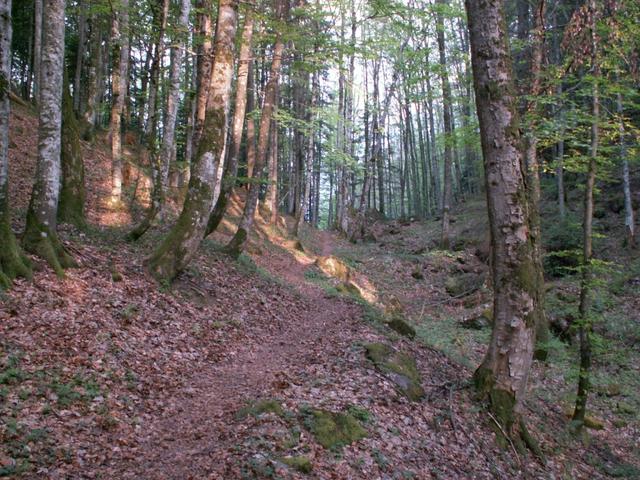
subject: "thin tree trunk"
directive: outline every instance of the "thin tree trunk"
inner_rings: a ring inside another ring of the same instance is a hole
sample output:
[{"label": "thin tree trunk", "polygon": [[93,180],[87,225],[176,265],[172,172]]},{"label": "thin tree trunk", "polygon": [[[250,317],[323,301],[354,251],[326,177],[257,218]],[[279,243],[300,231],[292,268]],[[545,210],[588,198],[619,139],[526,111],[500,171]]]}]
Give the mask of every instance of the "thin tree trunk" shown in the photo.
[{"label": "thin tree trunk", "polygon": [[[277,107],[277,93],[284,49],[282,35],[277,32],[269,78],[265,87],[264,100],[260,122],[259,135],[253,176],[255,180],[261,178],[267,158],[269,138],[272,118]],[[255,213],[261,184],[257,181],[253,181],[250,185],[245,204],[241,221],[234,236],[226,247],[226,251],[232,256],[237,258],[243,251],[249,234],[253,226]],[[278,20],[283,20],[288,9],[287,0],[275,0]]]},{"label": "thin tree trunk", "polygon": [[33,61],[33,86],[31,92],[36,103],[39,99],[39,94],[41,71],[42,56],[43,26],[43,0],[34,0],[34,41],[33,46],[34,50]]},{"label": "thin tree trunk", "polygon": [[28,261],[21,251],[11,227],[8,168],[9,127],[10,107],[9,93],[10,93],[9,80],[11,76],[12,8],[12,0],[0,0],[0,245],[0,290],[10,287],[13,279],[18,276],[31,278],[31,269]]},{"label": "thin tree trunk", "polygon": [[157,150],[157,131],[159,112],[157,103],[163,47],[169,4],[169,0],[158,0],[154,14],[154,25],[156,34],[155,45],[150,75],[149,98],[149,116],[146,131],[147,147],[151,164],[152,180],[151,204],[142,222],[127,234],[127,239],[133,241],[138,240],[152,225],[163,208],[165,200],[162,161]]},{"label": "thin tree trunk", "polygon": [[592,243],[593,235],[593,225],[594,193],[599,142],[600,100],[599,90],[600,72],[600,67],[598,59],[597,36],[596,28],[597,20],[596,4],[595,0],[588,0],[588,8],[591,21],[590,30],[590,44],[592,60],[592,109],[591,142],[584,200],[583,237],[583,256],[581,286],[579,310],[580,320],[579,326],[580,354],[579,376],[577,394],[573,420],[577,423],[579,428],[583,425],[585,420],[588,396],[591,388],[590,375],[592,356],[591,342],[592,324],[591,316],[593,281],[593,247]]},{"label": "thin tree trunk", "polygon": [[112,166],[111,185],[111,206],[119,206],[122,198],[122,134],[121,118],[124,108],[128,82],[129,46],[129,23],[128,0],[121,0],[121,11],[113,11],[112,28],[113,56],[112,79],[111,139]]},{"label": "thin tree trunk", "polygon": [[635,221],[632,201],[629,163],[627,154],[625,128],[623,116],[624,112],[621,93],[617,93],[617,112],[620,117],[619,129],[620,133],[619,146],[620,144],[620,154],[622,162],[623,193],[624,197],[625,217],[626,243],[628,248],[634,248],[636,243],[635,236]]},{"label": "thin tree trunk", "polygon": [[176,137],[175,133],[181,87],[181,72],[184,56],[184,51],[187,43],[189,27],[189,19],[191,4],[191,0],[181,0],[181,6],[176,35],[171,50],[171,69],[169,83],[169,90],[165,110],[163,136],[159,163],[161,163],[163,188],[167,189],[171,161],[174,149]]},{"label": "thin tree trunk", "polygon": [[58,239],[56,231],[57,223],[57,212],[60,189],[61,165],[61,138],[63,75],[64,61],[64,18],[65,0],[47,0],[47,21],[43,25],[42,56],[40,77],[39,102],[38,157],[35,182],[31,196],[23,239],[24,249],[47,260],[58,276],[64,276],[63,269],[75,265],[72,259],[66,252]]},{"label": "thin tree trunk", "polygon": [[[248,102],[247,88],[252,66],[252,40],[254,24],[252,6],[249,6],[246,11],[242,35],[236,86],[235,109],[232,124],[231,140],[227,162],[221,183],[220,193],[208,221],[205,237],[216,230],[224,215],[236,180],[241,143]],[[249,149],[249,139],[246,145]]]},{"label": "thin tree trunk", "polygon": [[[444,133],[445,140],[444,153],[444,172],[442,198],[442,215],[441,248],[447,250],[450,246],[450,210],[452,183],[451,172],[453,157],[452,145],[453,139],[453,121],[451,117],[451,90],[448,77],[445,47],[444,22],[442,10],[438,10],[436,17],[437,27],[437,39],[439,54],[441,83],[442,81],[443,101]],[[437,0],[441,8],[447,4],[445,0]]]},{"label": "thin tree trunk", "polygon": [[234,44],[237,25],[237,0],[219,0],[218,19],[216,31],[214,53],[215,62],[213,67],[205,122],[190,180],[189,187],[182,211],[176,223],[148,260],[148,268],[157,279],[171,280],[184,269],[195,255],[204,236],[213,200],[213,193],[217,163],[221,161],[225,143],[234,65]]},{"label": "thin tree trunk", "polygon": [[479,391],[489,399],[490,407],[505,433],[518,440],[522,437],[528,444],[533,442],[527,433],[521,416],[527,381],[533,357],[536,321],[534,317],[536,298],[534,252],[530,236],[529,204],[525,192],[524,154],[520,137],[511,59],[504,19],[502,0],[466,0],[477,106],[483,152],[492,249],[492,272],[494,292],[494,324],[490,342],[485,358],[474,374],[474,380]]},{"label": "thin tree trunk", "polygon": [[80,12],[78,22],[78,44],[76,56],[76,60],[74,73],[73,92],[73,107],[77,114],[80,114],[81,96],[81,89],[82,71],[84,63],[84,59],[86,50],[86,36],[87,31],[86,4],[84,0],[79,0],[79,6]]}]

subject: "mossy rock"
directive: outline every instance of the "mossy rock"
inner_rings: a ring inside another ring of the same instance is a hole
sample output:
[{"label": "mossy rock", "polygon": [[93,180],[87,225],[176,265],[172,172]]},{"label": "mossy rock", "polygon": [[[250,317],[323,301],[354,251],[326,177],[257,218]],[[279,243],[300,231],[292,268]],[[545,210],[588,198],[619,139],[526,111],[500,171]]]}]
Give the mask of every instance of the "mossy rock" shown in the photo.
[{"label": "mossy rock", "polygon": [[280,402],[274,399],[266,399],[257,401],[250,402],[244,407],[237,412],[236,417],[239,419],[243,419],[251,415],[256,417],[262,414],[268,413],[272,413],[281,418],[285,416],[285,412]]},{"label": "mossy rock", "polygon": [[393,382],[401,393],[411,401],[420,401],[424,396],[424,391],[421,385],[421,380],[415,359],[405,353],[400,352],[385,344],[379,343],[373,343],[365,345],[366,354],[367,358],[373,362],[376,368],[384,374],[389,380]]},{"label": "mossy rock", "polygon": [[387,323],[388,327],[401,335],[405,336],[412,339],[416,337],[416,332],[414,328],[405,321],[405,319],[398,315],[393,315]]},{"label": "mossy rock", "polygon": [[312,409],[307,412],[308,414],[305,420],[305,424],[313,434],[316,441],[325,448],[330,449],[337,449],[352,443],[366,437],[367,433],[358,420],[351,414],[347,412],[337,413],[320,409]]},{"label": "mossy rock", "polygon": [[419,280],[425,279],[424,278],[424,274],[423,274],[421,266],[417,266],[412,272],[411,275],[414,279]]},{"label": "mossy rock", "polygon": [[315,263],[324,273],[343,282],[349,282],[350,278],[350,268],[343,262],[334,256],[328,256],[324,257],[318,257]]},{"label": "mossy rock", "polygon": [[454,297],[459,297],[471,294],[480,288],[484,282],[483,276],[472,273],[466,273],[461,275],[453,276],[448,277],[445,283],[445,288],[448,294]]},{"label": "mossy rock", "polygon": [[312,472],[313,468],[311,461],[308,457],[302,456],[296,456],[292,457],[288,457],[282,458],[282,462],[298,471],[302,473],[308,474]]},{"label": "mossy rock", "polygon": [[336,290],[341,293],[349,295],[360,296],[361,296],[361,293],[359,288],[353,283],[349,281],[345,282],[343,282],[338,285],[337,284]]},{"label": "mossy rock", "polygon": [[492,308],[485,309],[480,315],[471,317],[461,322],[461,326],[466,329],[481,330],[490,327],[493,323],[493,315]]}]

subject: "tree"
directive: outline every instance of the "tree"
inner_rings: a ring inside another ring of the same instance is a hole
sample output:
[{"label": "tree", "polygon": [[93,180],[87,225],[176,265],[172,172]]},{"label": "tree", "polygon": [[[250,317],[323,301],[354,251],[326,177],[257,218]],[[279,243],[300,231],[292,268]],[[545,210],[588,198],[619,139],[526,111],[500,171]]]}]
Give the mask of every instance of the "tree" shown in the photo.
[{"label": "tree", "polygon": [[[272,119],[277,106],[277,93],[284,48],[282,33],[277,31],[269,77],[264,90],[264,98],[259,127],[259,135],[253,174],[254,179],[251,183],[244,207],[243,214],[236,232],[225,248],[226,253],[236,258],[243,252],[249,234],[253,228],[255,211],[256,211],[260,188],[260,184],[257,180],[261,178],[266,164]],[[285,14],[288,9],[287,0],[276,0],[276,14],[279,21],[284,20]]]},{"label": "tree", "polygon": [[190,178],[188,192],[180,215],[176,223],[148,260],[148,268],[157,279],[172,280],[193,258],[204,236],[212,204],[217,165],[222,159],[226,137],[226,128],[229,109],[234,62],[234,43],[237,24],[237,13],[238,5],[235,0],[220,0],[218,6],[218,19],[214,45],[214,61],[205,120]]},{"label": "tree", "polygon": [[525,189],[524,149],[519,131],[519,121],[512,77],[512,65],[503,14],[503,2],[499,0],[466,0],[477,109],[484,162],[492,253],[491,263],[494,294],[494,325],[489,346],[483,361],[474,374],[475,383],[482,395],[487,397],[491,408],[504,431],[514,439],[531,440],[522,419],[522,405],[533,354],[535,339],[536,286],[534,248],[532,244],[529,205]]},{"label": "tree", "polygon": [[11,47],[12,33],[11,0],[0,0],[0,243],[2,247],[0,251],[0,289],[8,288],[15,277],[20,276],[30,278],[31,270],[27,259],[22,253],[11,228],[10,204],[8,187],[9,183],[8,170],[9,127],[10,105]]},{"label": "tree", "polygon": [[64,18],[65,0],[47,0],[47,21],[43,26],[42,58],[39,95],[38,157],[35,182],[32,192],[26,222],[23,244],[26,250],[39,256],[46,260],[59,276],[64,276],[63,269],[74,265],[74,261],[66,251],[58,238],[56,230],[61,171],[61,135],[64,56]]},{"label": "tree", "polygon": [[120,10],[112,10],[112,38],[113,46],[112,87],[111,132],[112,170],[111,203],[115,206],[120,205],[122,194],[122,152],[121,119],[124,108],[128,82],[129,48],[129,0],[121,0]]},{"label": "tree", "polygon": [[205,236],[215,231],[224,216],[230,195],[234,186],[238,168],[238,161],[247,106],[247,90],[252,64],[252,40],[254,24],[252,6],[249,6],[246,10],[242,35],[236,86],[235,108],[232,123],[231,141],[225,169],[221,180],[220,192],[213,210],[209,218]]}]

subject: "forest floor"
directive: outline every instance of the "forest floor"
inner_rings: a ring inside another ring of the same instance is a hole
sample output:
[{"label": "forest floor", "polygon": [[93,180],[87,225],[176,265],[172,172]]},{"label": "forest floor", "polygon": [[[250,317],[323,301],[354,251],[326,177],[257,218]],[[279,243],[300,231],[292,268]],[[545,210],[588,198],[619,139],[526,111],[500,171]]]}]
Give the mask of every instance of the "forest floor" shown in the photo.
[{"label": "forest floor", "polygon": [[[596,363],[596,391],[591,400],[594,428],[581,441],[570,434],[567,413],[575,386],[575,346],[554,341],[549,362],[533,366],[526,417],[545,453],[547,463],[497,444],[493,420],[474,396],[469,380],[484,351],[491,329],[481,318],[489,305],[482,202],[468,202],[455,214],[455,252],[434,249],[438,222],[377,222],[374,241],[353,245],[331,233],[304,228],[300,245],[289,237],[286,217],[273,227],[260,219],[247,253],[235,262],[219,252],[240,212],[241,195],[236,198],[221,231],[205,242],[197,259],[173,285],[160,285],[145,273],[143,262],[167,227],[151,231],[137,244],[124,243],[123,236],[139,208],[114,212],[107,207],[109,159],[100,137],[95,146],[83,143],[87,171],[89,228],[84,232],[63,225],[60,236],[81,265],[59,279],[35,258],[36,271],[32,281],[19,280],[0,300],[0,475],[22,478],[134,478],[163,479],[320,478],[325,479],[640,478],[640,325],[637,289],[640,273],[626,268],[616,296],[606,299],[607,325],[614,332],[604,336]],[[34,117],[18,108],[12,118],[11,177],[16,232],[21,231],[35,163]],[[554,313],[575,304],[576,281],[565,277],[551,282],[549,307]],[[375,365],[370,359],[377,343],[397,350],[395,366]],[[425,394],[416,402],[402,394],[406,381],[418,379]],[[389,325],[399,317],[416,329],[414,339],[398,334]]]}]

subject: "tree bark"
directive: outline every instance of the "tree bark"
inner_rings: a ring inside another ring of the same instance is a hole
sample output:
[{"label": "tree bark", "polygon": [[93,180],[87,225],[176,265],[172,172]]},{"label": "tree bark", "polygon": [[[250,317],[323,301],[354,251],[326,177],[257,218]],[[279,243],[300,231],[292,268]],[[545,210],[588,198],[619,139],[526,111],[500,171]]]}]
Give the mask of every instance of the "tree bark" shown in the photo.
[{"label": "tree bark", "polygon": [[188,193],[181,213],[176,223],[162,242],[148,259],[148,268],[155,277],[162,280],[171,280],[188,265],[196,253],[204,235],[212,205],[216,168],[221,159],[226,137],[227,118],[229,111],[234,62],[234,44],[237,25],[237,13],[238,5],[236,0],[220,0],[218,8],[218,20],[216,29],[213,67],[205,121],[190,179]]},{"label": "tree bark", "polygon": [[489,346],[483,361],[474,374],[475,383],[481,394],[489,399],[491,409],[507,434],[518,440],[516,432],[529,439],[520,416],[534,350],[536,321],[534,317],[536,296],[536,278],[528,202],[525,190],[524,152],[520,136],[511,60],[507,34],[504,21],[502,0],[466,0],[477,108],[483,153],[492,250],[492,272],[494,292],[494,325]]},{"label": "tree bark", "polygon": [[585,419],[589,392],[591,388],[590,375],[592,358],[591,339],[592,330],[593,276],[593,225],[594,193],[599,142],[600,101],[599,84],[601,72],[598,57],[596,0],[588,0],[588,13],[590,20],[589,24],[592,76],[592,91],[591,106],[592,110],[591,141],[584,199],[583,238],[583,259],[581,269],[582,274],[579,310],[580,319],[579,326],[580,354],[579,377],[575,408],[573,418],[579,429],[583,426]]},{"label": "tree bark", "polygon": [[165,107],[164,128],[161,150],[160,151],[160,160],[162,171],[162,176],[163,188],[167,188],[170,167],[175,145],[175,135],[176,123],[181,86],[181,72],[184,56],[184,52],[188,37],[191,0],[181,0],[181,6],[176,35],[171,50],[171,68],[169,84],[169,90]]},{"label": "tree bark", "polygon": [[113,11],[112,28],[113,57],[112,78],[111,140],[112,165],[111,184],[111,206],[120,206],[122,194],[122,135],[121,118],[123,113],[128,81],[129,47],[129,14],[128,9],[130,0],[121,0],[121,10]]},{"label": "tree bark", "polygon": [[624,121],[624,110],[622,102],[622,96],[619,92],[617,95],[617,112],[620,116],[619,127],[620,136],[619,143],[620,154],[622,162],[622,171],[623,187],[626,237],[625,241],[628,248],[635,248],[636,244],[635,233],[635,221],[632,200],[629,161],[627,156],[626,139]]},{"label": "tree bark", "polygon": [[[281,33],[277,32],[269,78],[265,87],[264,99],[259,129],[259,135],[253,177],[246,200],[241,220],[234,236],[225,248],[226,252],[236,259],[243,251],[252,228],[260,189],[260,182],[267,159],[268,147],[272,117],[277,107],[277,93],[284,49],[284,44]],[[283,20],[288,9],[287,0],[275,0],[278,20]]]},{"label": "tree bark", "polygon": [[450,214],[452,187],[452,182],[451,171],[453,159],[452,143],[453,141],[453,121],[451,117],[451,110],[452,106],[451,95],[451,90],[448,77],[445,43],[444,20],[442,8],[446,6],[446,0],[438,0],[439,8],[436,15],[437,33],[437,40],[439,53],[440,73],[442,85],[443,97],[444,139],[444,171],[442,197],[442,217],[441,240],[441,248],[447,250],[450,246]]},{"label": "tree bark", "polygon": [[73,266],[74,262],[64,249],[56,234],[58,204],[60,189],[61,163],[61,111],[63,83],[64,53],[64,16],[65,0],[47,0],[47,20],[43,27],[42,54],[39,96],[38,156],[35,181],[27,215],[23,241],[24,249],[45,259],[55,271],[58,276],[64,276],[63,268]]},{"label": "tree bark", "polygon": [[84,0],[79,0],[79,7],[80,11],[78,21],[78,44],[76,56],[76,60],[74,73],[73,92],[73,107],[77,115],[80,113],[81,97],[81,89],[82,71],[84,63],[84,59],[86,50],[87,23],[86,12],[86,4]]},{"label": "tree bark", "polygon": [[228,154],[228,158],[221,182],[219,195],[209,219],[205,233],[205,237],[217,229],[225,214],[229,199],[235,184],[238,168],[238,162],[248,100],[247,90],[252,64],[252,40],[254,24],[252,5],[246,9],[244,25],[242,35],[236,86],[235,107],[231,128],[231,141]]},{"label": "tree bark", "polygon": [[12,33],[11,0],[0,0],[0,246],[0,290],[10,287],[13,279],[18,276],[31,278],[31,269],[28,261],[21,251],[11,227],[10,203],[8,185],[8,159],[10,102],[9,98],[11,70],[11,49]]},{"label": "tree bark", "polygon": [[85,187],[84,165],[80,143],[80,138],[78,122],[73,107],[73,101],[68,88],[68,81],[63,81],[61,151],[61,181],[60,196],[57,214],[58,221],[72,224],[81,229],[86,228],[86,223],[84,211],[84,205],[86,196]]},{"label": "tree bark", "polygon": [[39,96],[42,56],[43,24],[43,4],[44,0],[34,0],[34,40],[33,47],[34,51],[33,60],[33,87],[31,91],[33,98],[37,103]]}]

